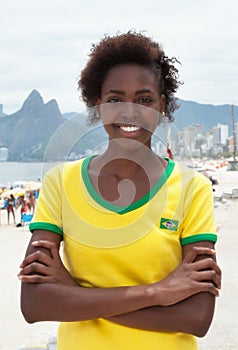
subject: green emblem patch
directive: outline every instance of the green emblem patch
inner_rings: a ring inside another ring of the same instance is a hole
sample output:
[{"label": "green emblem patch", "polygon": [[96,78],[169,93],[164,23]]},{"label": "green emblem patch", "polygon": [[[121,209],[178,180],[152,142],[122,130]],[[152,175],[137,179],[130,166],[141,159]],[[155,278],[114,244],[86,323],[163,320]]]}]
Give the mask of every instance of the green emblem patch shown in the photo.
[{"label": "green emblem patch", "polygon": [[168,230],[175,231],[178,229],[178,222],[177,220],[173,220],[165,218],[161,218],[160,223],[160,228]]}]

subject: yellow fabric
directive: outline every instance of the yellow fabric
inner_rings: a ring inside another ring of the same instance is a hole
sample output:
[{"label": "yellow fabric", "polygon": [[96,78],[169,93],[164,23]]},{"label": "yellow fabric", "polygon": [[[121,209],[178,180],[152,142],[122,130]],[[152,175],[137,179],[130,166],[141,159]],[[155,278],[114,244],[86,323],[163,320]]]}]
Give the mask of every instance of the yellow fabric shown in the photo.
[{"label": "yellow fabric", "polygon": [[[87,190],[81,175],[81,168],[83,160],[65,164],[52,169],[45,177],[38,201],[37,210],[29,229],[45,228],[58,233],[63,232],[65,264],[74,278],[84,287],[110,287],[151,283],[158,281],[166,276],[177,267],[181,260],[181,244],[205,240],[216,241],[216,229],[213,214],[212,192],[209,180],[190,169],[176,164],[170,176],[153,198],[136,209],[120,214],[109,210],[96,201]],[[70,323],[61,323],[58,336],[58,350],[85,350],[116,350],[127,349],[148,350],[166,349],[193,350],[197,349],[196,338],[188,334],[146,331],[122,326],[102,319]]]}]

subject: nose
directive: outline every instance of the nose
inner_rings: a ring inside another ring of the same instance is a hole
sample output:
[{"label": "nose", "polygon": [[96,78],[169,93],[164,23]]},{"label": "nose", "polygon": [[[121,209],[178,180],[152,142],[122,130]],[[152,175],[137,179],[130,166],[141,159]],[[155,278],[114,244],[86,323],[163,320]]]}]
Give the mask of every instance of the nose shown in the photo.
[{"label": "nose", "polygon": [[100,105],[100,114],[104,124],[107,123],[118,122],[133,123],[131,122],[137,123],[144,117],[145,119],[145,110],[144,112],[145,107],[141,106],[141,105],[130,102],[119,102],[115,103],[107,103]]},{"label": "nose", "polygon": [[121,114],[122,118],[125,119],[132,121],[137,119],[138,115],[138,112],[136,107],[137,105],[133,103],[129,102],[124,102],[123,104],[122,102],[121,109],[122,107]]}]

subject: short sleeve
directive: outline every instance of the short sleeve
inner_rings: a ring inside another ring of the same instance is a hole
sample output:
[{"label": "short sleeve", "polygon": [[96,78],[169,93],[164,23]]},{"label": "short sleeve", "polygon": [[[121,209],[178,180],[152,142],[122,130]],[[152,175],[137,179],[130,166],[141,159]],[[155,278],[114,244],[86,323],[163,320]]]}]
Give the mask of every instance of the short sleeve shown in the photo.
[{"label": "short sleeve", "polygon": [[181,244],[183,245],[197,242],[206,240],[207,241],[211,241],[215,243],[217,240],[217,236],[215,220],[214,215],[214,207],[212,191],[212,187],[210,181],[202,175],[198,173],[199,174],[195,174],[193,181],[189,184],[189,187],[187,193],[185,197],[184,208],[184,218],[182,223]]},{"label": "short sleeve", "polygon": [[47,172],[43,180],[42,185],[36,207],[36,211],[33,218],[32,222],[30,224],[29,228],[31,232],[38,229],[42,230],[46,230],[54,232],[62,236],[63,235],[62,222],[62,166],[56,166]]}]

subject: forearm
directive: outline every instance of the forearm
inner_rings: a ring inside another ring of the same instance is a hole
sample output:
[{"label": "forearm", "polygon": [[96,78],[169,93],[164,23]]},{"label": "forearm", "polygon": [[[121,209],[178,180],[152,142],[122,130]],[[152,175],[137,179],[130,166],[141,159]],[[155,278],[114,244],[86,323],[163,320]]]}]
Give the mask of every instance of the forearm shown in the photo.
[{"label": "forearm", "polygon": [[30,323],[41,321],[55,321],[70,322],[93,319],[100,318],[104,318],[127,313],[153,305],[152,299],[150,295],[150,287],[145,285],[129,287],[105,288],[84,288],[77,286],[59,285],[51,283],[36,284],[22,283],[21,300],[21,306],[22,312],[26,320]]},{"label": "forearm", "polygon": [[[131,317],[130,313],[137,310],[143,309],[148,312],[146,308],[157,305],[175,305],[193,295],[206,291],[214,295],[218,295],[218,289],[220,285],[220,270],[212,259],[206,259],[191,264],[195,255],[209,251],[212,255],[214,253],[207,248],[194,248],[181,265],[163,280],[159,282],[150,284],[124,287],[104,288],[84,288],[77,285],[63,265],[59,256],[58,248],[54,242],[44,241],[36,241],[31,244],[35,247],[47,248],[47,255],[41,250],[30,252],[21,264],[21,271],[18,275],[22,282],[21,305],[22,311],[26,320],[31,323],[39,321],[55,321],[70,322],[100,318],[108,318],[119,315],[127,314],[126,318],[113,320],[131,327],[151,329],[155,326],[157,331],[162,326],[168,327],[173,316],[173,312],[168,316],[161,312],[161,320],[153,317],[150,322],[143,326],[145,318],[144,314],[138,318]],[[185,310],[182,308],[174,311],[181,313]],[[191,312],[192,306],[186,309]],[[192,279],[194,275],[198,279]],[[167,308],[161,308],[164,312]],[[194,270],[198,272],[195,275]]]},{"label": "forearm", "polygon": [[125,314],[114,316],[107,319],[111,321],[128,327],[154,331],[177,332],[189,333],[199,337],[203,337],[209,329],[214,313],[215,297],[209,293],[199,293],[176,304],[169,306],[156,306],[150,307]]}]

